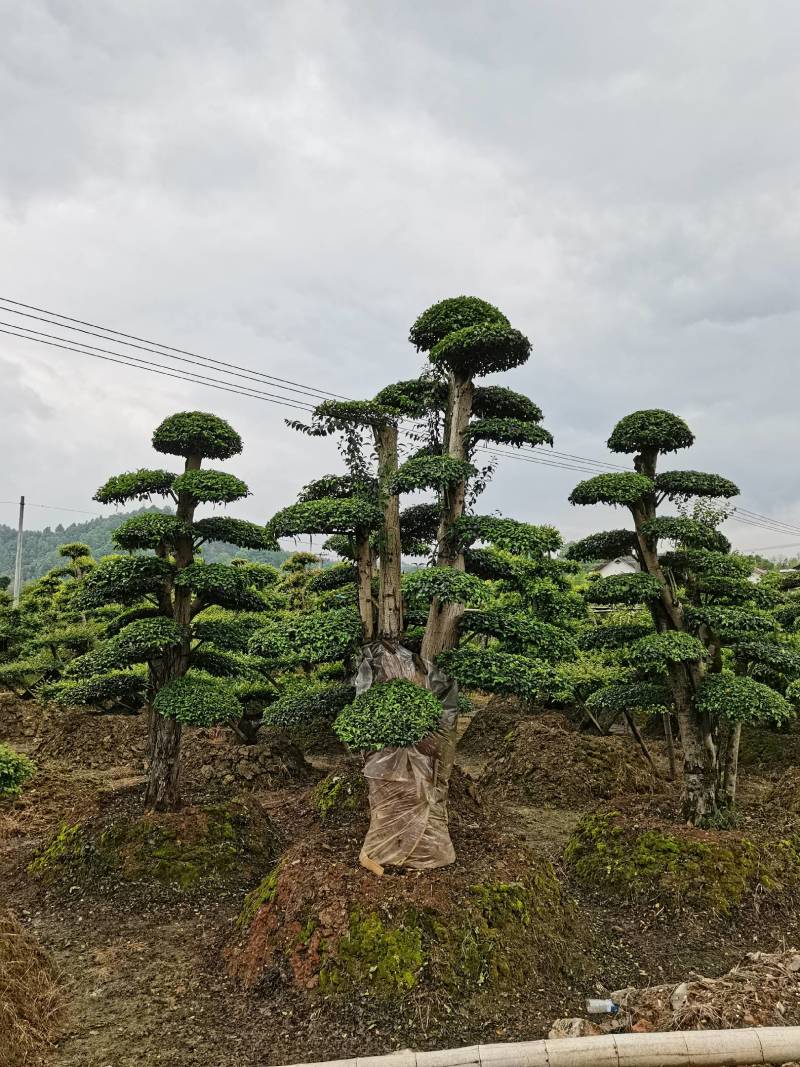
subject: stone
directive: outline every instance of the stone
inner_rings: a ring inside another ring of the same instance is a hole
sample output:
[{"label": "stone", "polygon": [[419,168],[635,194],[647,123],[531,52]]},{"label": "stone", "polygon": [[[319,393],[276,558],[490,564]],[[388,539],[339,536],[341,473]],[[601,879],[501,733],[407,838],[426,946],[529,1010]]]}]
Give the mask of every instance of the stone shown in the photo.
[{"label": "stone", "polygon": [[593,1036],[599,1035],[602,1031],[594,1024],[586,1019],[577,1017],[558,1019],[554,1021],[548,1035],[549,1039],[553,1040],[565,1038],[571,1038]]}]

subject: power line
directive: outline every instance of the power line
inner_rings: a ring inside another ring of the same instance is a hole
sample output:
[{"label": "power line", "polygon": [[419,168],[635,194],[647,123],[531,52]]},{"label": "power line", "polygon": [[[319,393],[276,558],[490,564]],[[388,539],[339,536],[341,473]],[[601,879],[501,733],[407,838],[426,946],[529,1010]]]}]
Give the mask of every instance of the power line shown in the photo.
[{"label": "power line", "polygon": [[0,333],[56,348],[127,366],[221,390],[266,401],[275,404],[309,412],[314,411],[314,405],[305,404],[286,398],[277,399],[278,394],[269,394],[265,392],[245,389],[229,384],[223,384],[220,380],[189,372],[165,369],[159,364],[137,357],[119,353],[118,358],[89,351],[79,347],[71,347],[67,345],[45,340],[0,327]]},{"label": "power line", "polygon": [[[160,364],[129,353],[108,349],[0,320],[0,333],[67,351],[232,393],[311,413],[316,405],[283,394],[290,391],[317,401],[322,397],[346,400],[350,398],[324,390],[316,390],[302,383],[261,372],[171,346],[159,344],[140,337],[0,296],[0,302],[16,306],[3,308],[12,314],[26,317],[137,349],[162,358],[174,359],[207,369],[221,368],[217,373],[269,384],[276,392],[257,389],[179,368],[167,368]],[[534,448],[525,446],[517,451],[484,448],[491,454],[559,469],[591,474],[611,470],[626,471],[627,467],[608,461],[596,460],[576,454],[554,450],[548,454],[534,453]],[[800,534],[800,527],[737,506],[730,519],[742,524],[776,532]],[[25,308],[64,320],[59,322],[15,309]]]},{"label": "power line", "polygon": [[[0,305],[9,304],[28,309],[28,311],[37,311],[54,318],[64,320],[63,323],[50,323],[78,332],[85,333],[90,332],[79,327],[90,327],[94,330],[101,330],[104,334],[92,334],[97,337],[110,334],[123,339],[115,343],[127,345],[131,342],[138,342],[162,350],[159,354],[172,358],[168,353],[177,353],[184,356],[189,356],[217,366],[256,374],[261,378],[287,385],[305,387],[300,383],[226,361],[204,356],[194,352],[148,340],[142,337],[69,316],[53,311],[0,296]],[[313,390],[318,394],[337,399],[348,399],[342,395],[324,390]],[[14,314],[35,319],[39,317],[9,308],[4,309]],[[70,323],[79,324],[76,326],[67,325]],[[46,318],[38,321],[51,321]],[[139,347],[137,344],[129,347]]]}]

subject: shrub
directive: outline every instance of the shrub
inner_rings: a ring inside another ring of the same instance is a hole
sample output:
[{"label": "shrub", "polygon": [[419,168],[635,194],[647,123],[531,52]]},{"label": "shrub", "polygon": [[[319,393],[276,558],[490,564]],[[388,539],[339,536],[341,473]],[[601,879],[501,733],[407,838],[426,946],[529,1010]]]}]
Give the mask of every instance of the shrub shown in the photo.
[{"label": "shrub", "polygon": [[407,747],[415,744],[437,727],[441,717],[441,706],[437,698],[430,692],[405,679],[394,679],[387,682],[375,684],[341,711],[334,724],[334,730],[342,741],[353,749],[375,751],[388,747]]},{"label": "shrub", "polygon": [[0,798],[12,798],[20,795],[24,783],[35,773],[35,765],[25,756],[17,752],[5,744],[0,743]]}]

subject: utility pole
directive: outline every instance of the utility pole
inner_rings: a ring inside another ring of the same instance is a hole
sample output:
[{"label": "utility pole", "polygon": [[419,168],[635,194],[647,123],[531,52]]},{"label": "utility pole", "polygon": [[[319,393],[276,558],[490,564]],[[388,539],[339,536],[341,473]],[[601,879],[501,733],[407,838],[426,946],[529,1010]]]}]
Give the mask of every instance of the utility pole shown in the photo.
[{"label": "utility pole", "polygon": [[17,537],[15,566],[13,590],[13,606],[17,607],[19,603],[20,594],[22,582],[22,550],[25,497],[21,495],[20,499]]}]

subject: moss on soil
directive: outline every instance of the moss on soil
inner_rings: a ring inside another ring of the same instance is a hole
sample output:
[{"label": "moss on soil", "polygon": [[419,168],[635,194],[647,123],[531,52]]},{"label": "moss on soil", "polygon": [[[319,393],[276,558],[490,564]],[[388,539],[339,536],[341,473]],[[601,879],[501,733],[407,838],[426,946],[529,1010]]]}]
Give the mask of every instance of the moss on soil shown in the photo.
[{"label": "moss on soil", "polygon": [[345,816],[366,808],[368,787],[363,774],[359,771],[344,771],[330,774],[317,785],[311,795],[312,804],[324,823],[340,816]]},{"label": "moss on soil", "polygon": [[305,855],[301,845],[247,897],[238,922],[245,940],[230,952],[231,971],[252,986],[268,971],[290,976],[301,989],[317,988],[324,996],[357,995],[392,1001],[413,990],[423,998],[446,995],[448,1001],[462,1000],[520,982],[564,969],[566,957],[578,957],[572,909],[551,866],[519,846],[514,846],[513,863],[499,863],[496,877],[490,857],[479,882],[458,868],[377,879],[327,854]]},{"label": "moss on soil", "polygon": [[582,820],[567,845],[564,857],[578,881],[612,899],[646,899],[676,910],[683,908],[727,916],[756,897],[761,899],[796,889],[800,884],[800,837],[788,837],[765,843],[734,832],[704,832],[685,827],[644,827],[628,825],[619,813],[591,814]]},{"label": "moss on soil", "polygon": [[100,821],[94,820],[64,826],[35,857],[29,866],[30,873],[45,882],[58,883],[65,879],[83,884],[110,879],[130,883],[154,883],[182,893],[236,883],[249,866],[275,854],[277,846],[276,836],[267,819],[252,806],[234,801],[226,804],[188,808],[176,813],[149,813],[137,815],[121,815]]}]

